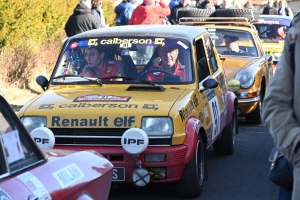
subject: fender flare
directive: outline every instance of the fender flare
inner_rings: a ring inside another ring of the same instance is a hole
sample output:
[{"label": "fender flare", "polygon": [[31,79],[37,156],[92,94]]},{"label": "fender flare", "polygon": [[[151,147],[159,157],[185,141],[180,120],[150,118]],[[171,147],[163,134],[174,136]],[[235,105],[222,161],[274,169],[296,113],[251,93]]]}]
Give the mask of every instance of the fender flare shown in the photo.
[{"label": "fender flare", "polygon": [[194,117],[192,116],[187,120],[185,129],[186,131],[186,138],[183,144],[184,145],[188,147],[187,150],[185,158],[183,164],[186,165],[191,161],[194,155],[197,144],[197,141],[199,137],[200,130],[204,128],[202,122]]},{"label": "fender flare", "polygon": [[227,91],[227,116],[226,123],[225,127],[226,126],[230,123],[232,119],[232,115],[234,111],[237,106],[238,101],[236,95],[232,92],[231,91]]}]

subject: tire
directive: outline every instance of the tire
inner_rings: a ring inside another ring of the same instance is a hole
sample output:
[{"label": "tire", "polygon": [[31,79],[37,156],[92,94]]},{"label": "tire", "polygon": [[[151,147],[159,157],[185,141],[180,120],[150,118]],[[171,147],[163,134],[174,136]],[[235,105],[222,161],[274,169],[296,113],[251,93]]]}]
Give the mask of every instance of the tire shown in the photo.
[{"label": "tire", "polygon": [[194,155],[192,159],[188,165],[186,165],[183,172],[180,180],[176,182],[175,183],[175,189],[176,193],[179,197],[190,198],[194,198],[198,197],[201,193],[203,189],[204,178],[205,174],[205,165],[206,161],[205,158],[206,148],[203,144],[201,140],[198,140],[196,150]]},{"label": "tire", "polygon": [[210,10],[206,9],[179,9],[177,13],[177,17],[176,19],[178,22],[180,18],[185,17],[215,17],[215,11]]},{"label": "tire", "polygon": [[223,130],[221,134],[221,138],[216,140],[213,144],[213,147],[216,154],[221,155],[230,155],[234,152],[235,148],[236,134],[238,134],[237,116],[236,107],[233,113],[232,120]]},{"label": "tire", "polygon": [[219,17],[244,17],[248,19],[249,21],[253,22],[257,22],[259,21],[259,17],[260,13],[259,10],[255,9],[220,9],[216,11],[216,16]]}]

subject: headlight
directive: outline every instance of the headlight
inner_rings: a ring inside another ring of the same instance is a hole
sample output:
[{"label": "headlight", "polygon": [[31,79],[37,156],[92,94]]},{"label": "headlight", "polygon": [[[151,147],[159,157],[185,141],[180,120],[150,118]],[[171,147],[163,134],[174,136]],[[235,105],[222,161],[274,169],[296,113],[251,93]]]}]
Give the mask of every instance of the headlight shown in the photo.
[{"label": "headlight", "polygon": [[144,117],[142,120],[142,128],[148,135],[149,136],[169,136],[173,134],[173,124],[171,118],[167,117]]},{"label": "headlight", "polygon": [[243,88],[249,88],[253,85],[255,78],[253,72],[249,70],[241,70],[241,71],[237,73],[236,78],[239,82],[240,80],[240,87]]},{"label": "headlight", "polygon": [[21,121],[29,133],[36,128],[41,127],[46,127],[47,123],[47,121],[46,117],[34,116],[36,117],[23,117],[22,116]]},{"label": "headlight", "polygon": [[279,61],[280,57],[281,57],[282,53],[274,53],[272,54],[273,58],[273,61]]}]

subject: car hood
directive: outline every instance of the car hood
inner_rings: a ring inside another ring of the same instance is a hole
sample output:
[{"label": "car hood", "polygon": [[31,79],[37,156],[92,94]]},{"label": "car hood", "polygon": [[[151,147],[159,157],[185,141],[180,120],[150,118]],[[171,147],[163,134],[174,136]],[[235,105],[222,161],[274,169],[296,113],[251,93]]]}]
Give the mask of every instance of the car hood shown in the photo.
[{"label": "car hood", "polygon": [[257,59],[256,58],[240,57],[224,57],[223,64],[223,68],[224,68],[227,80],[229,80],[235,77],[238,72],[242,69],[247,68],[247,66],[249,66],[253,63],[257,61]]},{"label": "car hood", "polygon": [[[144,87],[135,86],[134,91],[126,91],[127,87],[113,88],[108,87],[99,88],[101,87],[87,89],[86,87],[81,92],[80,88],[73,89],[67,88],[61,88],[48,91],[43,94],[29,105],[25,105],[19,113],[19,117],[26,116],[47,116],[47,127],[54,128],[60,126],[66,126],[79,127],[78,123],[85,122],[88,124],[82,123],[80,126],[91,126],[93,120],[99,126],[106,126],[107,128],[122,125],[122,126],[139,125],[141,120],[139,118],[146,116],[168,116],[169,112],[177,98],[183,93],[184,89],[180,89],[176,87],[170,90],[170,86],[163,91],[160,90],[154,91],[154,87],[150,86]],[[128,121],[129,118],[136,123],[132,124],[124,123],[124,121]],[[76,121],[77,125],[71,125],[71,120]]]},{"label": "car hood", "polygon": [[284,46],[284,42],[277,42],[275,41],[273,42],[261,40],[262,44],[263,47],[266,54],[279,53],[281,53],[283,50]]}]

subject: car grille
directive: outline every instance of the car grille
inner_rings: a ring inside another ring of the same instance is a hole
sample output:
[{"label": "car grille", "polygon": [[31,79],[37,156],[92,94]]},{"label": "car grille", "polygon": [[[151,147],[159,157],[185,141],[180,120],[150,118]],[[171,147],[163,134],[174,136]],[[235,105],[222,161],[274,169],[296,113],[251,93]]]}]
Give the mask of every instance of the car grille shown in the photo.
[{"label": "car grille", "polygon": [[[55,145],[74,145],[97,146],[121,146],[121,138],[123,134],[127,129],[90,129],[89,128],[83,129],[72,128],[70,129],[57,129],[52,128],[51,130],[55,136]],[[149,137],[149,146],[171,146],[171,137],[157,138],[153,137]]]}]

